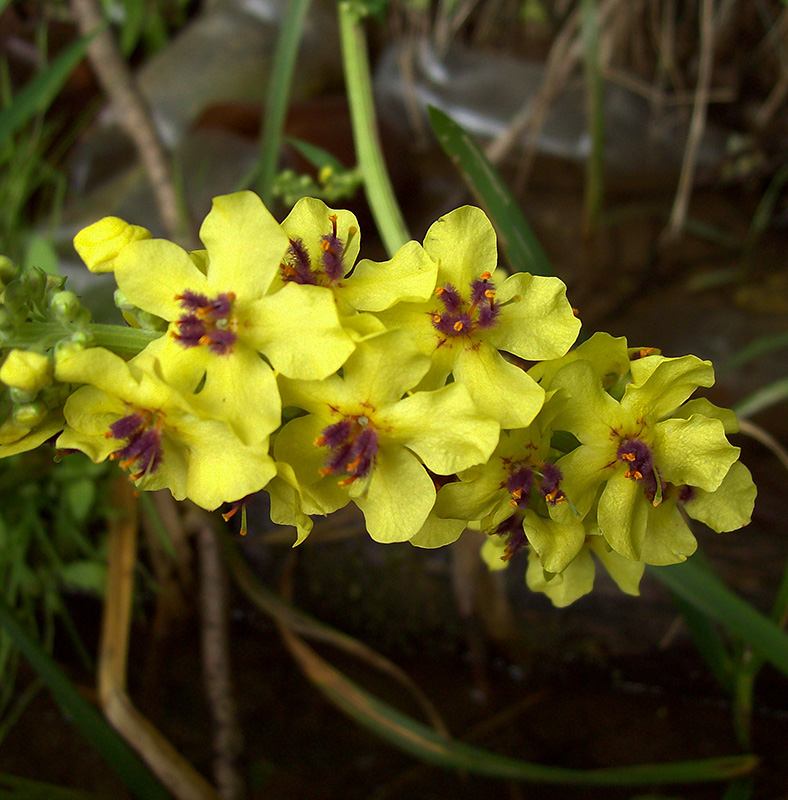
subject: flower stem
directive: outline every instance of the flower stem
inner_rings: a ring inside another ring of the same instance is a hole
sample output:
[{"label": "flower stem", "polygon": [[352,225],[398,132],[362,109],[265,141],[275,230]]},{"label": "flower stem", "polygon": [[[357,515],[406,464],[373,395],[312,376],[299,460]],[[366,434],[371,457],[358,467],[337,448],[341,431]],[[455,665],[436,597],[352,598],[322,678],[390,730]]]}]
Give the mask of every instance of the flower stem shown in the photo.
[{"label": "flower stem", "polygon": [[257,186],[260,195],[267,207],[271,206],[273,181],[276,173],[285,118],[295,64],[301,42],[304,23],[311,0],[290,0],[286,5],[271,69],[272,79],[266,101]]},{"label": "flower stem", "polygon": [[364,181],[366,195],[386,250],[391,255],[411,238],[394,193],[386,166],[377,130],[366,37],[357,8],[350,0],[342,0],[339,4],[339,27],[344,70],[351,115],[351,121],[357,157]]},{"label": "flower stem", "polygon": [[[104,347],[124,357],[137,355],[152,341],[163,334],[158,331],[147,331],[119,325],[91,324],[85,331],[91,338],[91,345]],[[72,333],[58,323],[48,322],[26,322],[15,331],[13,335],[3,340],[1,345],[5,348],[27,348],[33,345],[46,349],[69,337]]]}]

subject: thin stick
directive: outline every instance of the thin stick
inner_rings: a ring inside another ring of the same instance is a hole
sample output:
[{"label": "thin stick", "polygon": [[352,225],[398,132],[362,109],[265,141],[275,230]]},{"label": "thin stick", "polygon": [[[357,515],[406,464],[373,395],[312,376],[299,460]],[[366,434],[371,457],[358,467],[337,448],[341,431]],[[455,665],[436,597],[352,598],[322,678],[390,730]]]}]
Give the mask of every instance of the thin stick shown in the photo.
[{"label": "thin stick", "polygon": [[126,683],[129,635],[137,548],[137,509],[131,485],[125,478],[119,478],[114,487],[114,504],[120,513],[110,521],[108,548],[107,583],[98,666],[98,692],[105,715],[113,726],[138,753],[168,790],[179,800],[220,800],[215,790],[192,766],[133,705],[127,693]]},{"label": "thin stick", "polygon": [[179,206],[171,166],[147,105],[121,54],[112,32],[106,28],[106,21],[98,0],[71,0],[71,10],[82,35],[92,34],[99,29],[88,49],[88,55],[98,81],[106,93],[116,112],[120,124],[134,143],[152,188],[157,206],[159,216],[168,236],[176,240],[183,237]]},{"label": "thin stick", "polygon": [[667,227],[663,235],[665,241],[675,240],[684,228],[696,167],[698,150],[705,126],[713,66],[714,44],[714,0],[703,0],[701,7],[700,32],[700,54],[696,92],[696,96],[690,123],[690,127],[676,195]]},{"label": "thin stick", "polygon": [[243,739],[232,688],[228,628],[227,578],[217,534],[206,520],[201,520],[197,529],[197,545],[200,567],[200,601],[202,621],[201,636],[203,672],[206,692],[213,719],[214,777],[222,800],[240,800],[247,795],[244,780],[237,765],[243,750]]}]

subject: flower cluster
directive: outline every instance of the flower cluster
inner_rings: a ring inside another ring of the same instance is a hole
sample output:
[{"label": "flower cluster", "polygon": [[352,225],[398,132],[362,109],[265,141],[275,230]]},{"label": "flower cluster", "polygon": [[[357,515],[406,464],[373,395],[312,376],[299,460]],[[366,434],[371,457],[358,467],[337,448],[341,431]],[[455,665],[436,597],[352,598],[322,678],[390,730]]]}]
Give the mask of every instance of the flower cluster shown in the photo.
[{"label": "flower cluster", "polygon": [[[360,234],[354,214],[303,198],[280,225],[251,191],[216,198],[199,234],[205,249],[190,252],[112,216],[79,232],[74,245],[91,272],[113,272],[117,284],[116,301],[137,337],[136,354],[125,361],[120,347],[98,347],[71,337],[39,351],[14,345],[20,326],[5,335],[0,379],[17,402],[2,409],[0,456],[35,447],[58,432],[57,448],[82,451],[95,461],[117,460],[140,491],[165,488],[210,510],[266,489],[274,522],[295,526],[299,543],[310,533],[313,515],[326,515],[352,502],[362,511],[372,539],[434,548],[455,541],[467,527],[486,532],[484,554],[493,566],[504,566],[520,549],[528,554],[527,583],[562,606],[591,591],[595,554],[625,592],[636,593],[644,565],[682,562],[696,547],[686,515],[724,532],[748,523],[754,500],[755,486],[725,435],[737,429],[734,414],[690,395],[713,382],[712,366],[692,356],[671,359],[600,332],[573,349],[581,327],[560,280],[521,273],[499,278],[495,232],[481,209],[467,206],[447,214],[431,226],[422,245],[410,241],[387,262],[359,261]],[[58,399],[31,415],[23,409],[46,391]],[[3,289],[3,307],[13,307],[10,284]]]}]

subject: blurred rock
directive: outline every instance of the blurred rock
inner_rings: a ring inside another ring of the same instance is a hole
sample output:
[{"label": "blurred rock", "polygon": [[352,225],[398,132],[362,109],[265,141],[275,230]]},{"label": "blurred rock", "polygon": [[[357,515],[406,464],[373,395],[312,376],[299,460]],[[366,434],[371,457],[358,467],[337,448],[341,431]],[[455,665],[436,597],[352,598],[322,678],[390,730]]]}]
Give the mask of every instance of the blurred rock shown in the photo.
[{"label": "blurred rock", "polygon": [[[395,41],[387,47],[378,66],[375,82],[382,117],[389,126],[396,126],[406,135],[407,126],[417,124],[429,129],[426,116],[427,105],[435,105],[471,133],[490,140],[505,131],[525,104],[539,92],[545,77],[545,67],[501,52],[471,50],[454,41],[443,57],[428,40],[422,40],[413,45]],[[682,161],[688,126],[686,108],[678,114],[666,112],[657,118],[646,97],[614,83],[607,81],[604,88],[606,153],[606,165],[611,172],[639,175],[648,170],[677,173]],[[586,121],[586,92],[582,78],[575,78],[560,91],[536,140],[538,154],[584,163],[590,152],[591,140]],[[708,125],[698,152],[697,167],[716,167],[724,157],[724,134]],[[531,145],[532,137],[524,136],[521,146]]]}]

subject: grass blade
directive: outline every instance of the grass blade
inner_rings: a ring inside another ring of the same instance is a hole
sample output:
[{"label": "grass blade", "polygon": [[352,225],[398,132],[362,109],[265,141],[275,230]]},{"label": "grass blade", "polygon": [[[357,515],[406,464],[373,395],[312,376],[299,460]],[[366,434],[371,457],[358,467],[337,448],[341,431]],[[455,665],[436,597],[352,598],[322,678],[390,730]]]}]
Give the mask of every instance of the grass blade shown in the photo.
[{"label": "grass blade", "polygon": [[50,783],[23,778],[8,774],[0,773],[0,799],[5,798],[16,800],[104,800],[96,794],[71,789]]},{"label": "grass blade", "polygon": [[301,41],[304,24],[311,0],[291,0],[285,4],[285,14],[283,18],[271,68],[272,79],[267,97],[260,148],[261,153],[257,183],[258,192],[266,205],[270,207],[272,196],[271,192],[279,161],[280,148],[293,75]]},{"label": "grass blade", "polygon": [[16,133],[36,114],[45,111],[77,65],[82,60],[93,37],[83,36],[74,41],[54,60],[50,66],[30,81],[18,92],[9,106],[0,112],[0,145]]},{"label": "grass blade", "polygon": [[777,350],[788,348],[788,333],[781,333],[759,337],[738,351],[716,368],[718,374],[726,373],[738,368],[761,356]]},{"label": "grass blade", "polygon": [[171,800],[170,796],[148,770],[137,756],[105,720],[94,706],[88,703],[49,656],[27,632],[17,623],[12,612],[4,603],[0,603],[0,622],[19,649],[49,689],[52,695],[74,726],[97,750],[134,795],[142,800]]},{"label": "grass blade", "polygon": [[781,378],[757,390],[734,405],[733,409],[740,418],[746,418],[751,417],[768,408],[788,400],[788,378]]},{"label": "grass blade", "polygon": [[785,675],[788,675],[788,635],[776,624],[730,590],[711,572],[691,558],[680,564],[662,567],[647,567],[648,571],[671,591],[708,617],[717,621],[732,634],[751,646],[755,652]]},{"label": "grass blade", "polygon": [[674,603],[684,620],[699,652],[706,662],[712,673],[721,685],[730,694],[734,688],[734,664],[721,636],[708,616],[698,610],[685,600],[674,593],[673,597]]},{"label": "grass blade", "polygon": [[431,126],[442,148],[459,169],[478,202],[483,206],[493,222],[510,265],[514,271],[526,271],[535,275],[554,276],[554,271],[541,245],[500,176],[470,135],[441,110],[431,106],[429,112]]},{"label": "grass blade", "polygon": [[591,786],[631,786],[673,783],[691,783],[724,780],[749,773],[758,764],[756,756],[747,755],[679,762],[584,770],[540,765],[493,753],[447,737],[402,713],[362,689],[325,661],[292,632],[282,629],[286,643],[308,677],[327,698],[355,720],[395,746],[419,759],[439,766],[498,778],[538,783]]},{"label": "grass blade", "polygon": [[316,620],[288,604],[260,582],[245,562],[224,531],[220,530],[224,558],[236,584],[252,603],[262,611],[272,617],[280,626],[334,646],[368,663],[403,684],[412,694],[423,710],[426,717],[437,730],[447,732],[446,726],[434,706],[408,675],[391,661],[356,639]]}]

